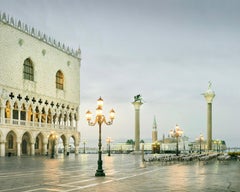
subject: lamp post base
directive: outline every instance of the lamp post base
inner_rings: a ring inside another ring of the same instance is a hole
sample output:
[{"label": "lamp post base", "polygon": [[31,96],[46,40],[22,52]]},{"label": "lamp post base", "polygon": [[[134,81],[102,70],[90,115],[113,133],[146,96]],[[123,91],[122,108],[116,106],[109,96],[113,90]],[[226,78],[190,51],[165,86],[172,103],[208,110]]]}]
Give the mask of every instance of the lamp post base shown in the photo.
[{"label": "lamp post base", "polygon": [[104,170],[102,168],[101,152],[100,150],[99,152],[99,156],[98,165],[98,169],[96,171],[95,176],[97,177],[101,176],[105,176]]},{"label": "lamp post base", "polygon": [[105,176],[104,170],[96,170],[95,176],[98,177]]}]

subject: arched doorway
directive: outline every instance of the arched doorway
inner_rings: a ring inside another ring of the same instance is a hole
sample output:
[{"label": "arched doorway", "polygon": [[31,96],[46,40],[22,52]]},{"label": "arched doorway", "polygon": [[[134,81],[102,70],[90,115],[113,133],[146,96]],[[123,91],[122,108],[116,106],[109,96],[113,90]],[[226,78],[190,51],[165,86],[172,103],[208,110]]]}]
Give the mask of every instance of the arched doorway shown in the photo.
[{"label": "arched doorway", "polygon": [[24,139],[22,142],[22,153],[23,155],[27,155],[27,141]]},{"label": "arched doorway", "polygon": [[76,141],[74,136],[71,136],[69,140],[69,149],[70,153],[75,153],[76,147],[75,148],[76,144],[75,143]]},{"label": "arched doorway", "polygon": [[68,153],[68,149],[66,136],[65,135],[61,135],[59,138],[58,146],[59,150],[60,151],[65,155],[69,154]]},{"label": "arched doorway", "polygon": [[44,155],[44,151],[43,140],[43,134],[41,133],[39,133],[36,138],[35,141],[35,155]]},{"label": "arched doorway", "polygon": [[57,140],[58,137],[57,136],[55,133],[52,133],[48,138],[48,144],[47,146],[48,152],[49,155],[50,153],[50,157],[53,158],[54,158],[56,154],[58,154],[57,148],[58,150],[57,145],[58,145]]},{"label": "arched doorway", "polygon": [[7,134],[6,138],[5,153],[6,156],[17,155],[17,144],[16,140],[17,138],[16,134],[12,131],[11,131]]},{"label": "arched doorway", "polygon": [[26,134],[25,132],[22,138],[22,142],[21,149],[22,155],[30,155],[31,153],[31,148],[30,135],[27,131]]}]

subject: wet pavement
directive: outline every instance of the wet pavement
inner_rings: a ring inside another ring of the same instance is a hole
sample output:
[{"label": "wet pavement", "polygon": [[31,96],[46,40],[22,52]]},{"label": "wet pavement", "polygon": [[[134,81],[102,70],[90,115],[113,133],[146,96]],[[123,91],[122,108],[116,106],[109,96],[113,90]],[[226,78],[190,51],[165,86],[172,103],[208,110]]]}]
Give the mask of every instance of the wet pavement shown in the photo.
[{"label": "wet pavement", "polygon": [[59,156],[53,160],[48,157],[0,157],[0,192],[6,191],[15,192],[30,192],[34,191],[39,192],[59,191],[66,192],[70,191],[75,192],[79,191],[90,192],[100,192],[105,191],[124,192],[122,191],[134,192],[169,191],[174,192],[185,191],[183,192],[202,191],[213,192],[217,191],[236,192],[240,191],[240,162],[235,160],[223,161],[219,161],[215,159],[207,162],[196,161],[184,162],[157,162],[147,163],[143,167],[141,155],[112,154],[110,157],[103,153],[103,167],[106,177],[94,177],[97,167],[98,154],[80,154],[77,156],[71,153],[68,157]]}]

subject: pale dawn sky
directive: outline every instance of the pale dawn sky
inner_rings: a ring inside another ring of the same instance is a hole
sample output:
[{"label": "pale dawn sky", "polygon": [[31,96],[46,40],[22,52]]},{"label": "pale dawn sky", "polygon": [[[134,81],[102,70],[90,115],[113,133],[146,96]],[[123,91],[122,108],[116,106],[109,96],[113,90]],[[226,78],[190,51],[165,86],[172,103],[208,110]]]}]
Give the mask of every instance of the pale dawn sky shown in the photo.
[{"label": "pale dawn sky", "polygon": [[135,95],[141,94],[144,100],[140,114],[141,139],[151,138],[153,120],[155,115],[157,120],[159,140],[164,133],[167,137],[170,130],[177,124],[183,129],[184,133],[192,141],[202,133],[207,138],[207,105],[204,98],[201,94],[208,89],[208,81],[212,81],[212,88],[216,94],[213,104],[213,139],[223,139],[229,147],[240,146],[240,135],[238,122],[240,102],[240,35],[240,1],[234,0],[134,0],[45,0],[0,0],[0,12],[3,12],[37,29],[75,49],[82,48],[80,100],[80,125],[81,139],[93,140],[98,138],[98,127],[89,127],[85,119],[85,112],[89,109],[94,113],[96,106],[96,101],[101,95],[104,100],[104,112],[106,116],[110,109],[114,108],[116,112],[116,118],[112,126],[103,126],[103,139],[109,136],[114,140],[120,140],[134,139],[134,108],[131,103]]}]

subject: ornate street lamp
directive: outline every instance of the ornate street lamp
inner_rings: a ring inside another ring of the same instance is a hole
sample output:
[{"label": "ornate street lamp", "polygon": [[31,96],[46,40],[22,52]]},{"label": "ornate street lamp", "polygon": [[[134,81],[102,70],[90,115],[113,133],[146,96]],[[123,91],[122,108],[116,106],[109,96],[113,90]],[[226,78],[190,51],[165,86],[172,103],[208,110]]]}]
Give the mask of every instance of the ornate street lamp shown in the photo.
[{"label": "ornate street lamp", "polygon": [[201,153],[201,145],[204,140],[204,138],[202,134],[199,134],[201,135],[197,138],[195,139],[199,142],[200,148],[200,155]]},{"label": "ornate street lamp", "polygon": [[86,117],[89,126],[95,126],[96,123],[98,123],[99,127],[99,139],[98,148],[99,146],[98,153],[98,169],[96,171],[95,176],[105,176],[104,170],[102,168],[102,152],[101,147],[102,149],[101,136],[101,127],[104,122],[106,125],[110,125],[112,124],[115,117],[115,111],[113,109],[111,110],[109,116],[110,114],[110,121],[107,122],[105,116],[102,114],[103,100],[101,97],[97,100],[97,104],[98,106],[96,110],[96,117],[94,122],[91,122],[92,114],[89,110],[86,113]]},{"label": "ornate street lamp", "polygon": [[178,157],[179,152],[178,147],[179,137],[181,137],[183,133],[183,132],[177,124],[174,130],[170,130],[170,136],[174,138],[176,138],[177,141],[176,146],[176,154]]},{"label": "ornate street lamp", "polygon": [[112,142],[111,137],[108,137],[106,140],[106,142],[108,146],[108,156],[111,156],[110,147],[110,143]]}]

